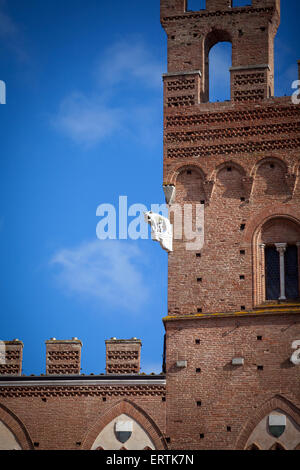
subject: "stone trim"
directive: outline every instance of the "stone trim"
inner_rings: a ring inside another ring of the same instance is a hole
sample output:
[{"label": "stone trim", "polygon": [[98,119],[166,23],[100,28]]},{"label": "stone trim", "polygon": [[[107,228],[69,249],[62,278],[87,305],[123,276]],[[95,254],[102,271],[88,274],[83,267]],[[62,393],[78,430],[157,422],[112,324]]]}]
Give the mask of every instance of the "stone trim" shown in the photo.
[{"label": "stone trim", "polygon": [[259,309],[246,311],[241,311],[222,313],[193,314],[179,315],[175,314],[167,316],[162,319],[164,323],[169,321],[186,320],[197,320],[214,318],[237,317],[244,317],[255,316],[257,317],[277,315],[283,315],[290,314],[288,315],[296,314],[300,315],[300,303],[296,306],[288,306],[288,305],[284,308],[279,308],[278,311],[270,311],[267,307]]},{"label": "stone trim", "polygon": [[193,75],[198,74],[201,78],[202,74],[200,70],[196,70],[194,71],[189,71],[173,72],[163,73],[162,76],[163,80],[165,78],[171,77],[182,76]]},{"label": "stone trim", "polygon": [[252,416],[247,422],[244,426],[240,433],[235,445],[235,450],[244,450],[247,442],[253,430],[264,417],[272,411],[276,409],[279,409],[290,416],[299,426],[300,424],[300,409],[295,406],[288,400],[284,396],[277,395],[272,398],[262,405],[259,410],[253,412]]},{"label": "stone trim", "polygon": [[263,69],[268,68],[268,70],[270,70],[270,66],[267,64],[257,64],[257,65],[239,66],[234,66],[229,68],[230,71],[249,70],[258,69]]},{"label": "stone trim", "polygon": [[131,417],[140,424],[140,425],[149,435],[155,446],[156,450],[163,450],[168,448],[163,434],[155,422],[144,410],[134,403],[125,399],[114,405],[103,415],[97,418],[95,422],[88,431],[85,436],[82,443],[82,450],[90,450],[93,444],[100,433],[113,419],[122,414],[126,414]]},{"label": "stone trim", "polygon": [[34,448],[33,443],[27,430],[25,426],[17,416],[11,411],[6,407],[0,403],[0,420],[8,427],[15,437],[22,449],[23,450],[33,450]]}]

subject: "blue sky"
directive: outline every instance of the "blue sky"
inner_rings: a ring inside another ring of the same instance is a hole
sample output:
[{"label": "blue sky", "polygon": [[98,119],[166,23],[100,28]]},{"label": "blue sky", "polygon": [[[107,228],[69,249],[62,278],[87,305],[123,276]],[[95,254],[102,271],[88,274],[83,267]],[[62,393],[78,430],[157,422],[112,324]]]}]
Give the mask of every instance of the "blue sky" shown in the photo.
[{"label": "blue sky", "polygon": [[[141,203],[149,208],[152,203],[163,203],[162,178],[162,73],[166,71],[166,38],[159,21],[159,0],[116,0],[109,2],[98,0],[0,0],[0,77],[7,85],[7,104],[0,107],[1,142],[0,181],[0,340],[19,338],[24,342],[23,374],[45,373],[45,341],[51,337],[69,339],[75,336],[82,340],[82,373],[104,373],[105,363],[105,339],[139,337],[142,341],[142,372],[161,372],[164,327],[161,318],[167,314],[167,254],[152,240],[98,240],[96,236],[97,206],[107,202],[118,208],[119,195],[128,196],[128,204]],[[291,95],[291,82],[297,79],[297,62],[300,58],[298,24],[300,6],[298,1],[286,0],[282,3],[282,21],[275,45],[276,74],[275,81],[276,95]],[[230,64],[230,53],[227,45],[218,45],[212,52],[213,100],[223,100],[228,76],[223,74]]]}]

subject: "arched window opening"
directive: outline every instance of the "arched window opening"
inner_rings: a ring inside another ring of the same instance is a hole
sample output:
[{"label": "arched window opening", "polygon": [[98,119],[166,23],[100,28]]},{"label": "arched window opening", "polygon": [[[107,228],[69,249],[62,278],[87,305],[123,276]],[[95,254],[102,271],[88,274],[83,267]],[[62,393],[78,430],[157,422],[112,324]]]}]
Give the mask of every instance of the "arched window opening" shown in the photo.
[{"label": "arched window opening", "polygon": [[254,301],[256,306],[266,301],[299,301],[300,297],[300,223],[290,217],[275,217],[267,220],[257,231],[253,240],[255,245],[253,253],[255,293]]},{"label": "arched window opening", "polygon": [[187,7],[186,11],[198,11],[206,9],[206,0],[187,0]]},{"label": "arched window opening", "polygon": [[226,41],[222,41],[212,47],[209,53],[209,102],[223,101],[227,101],[231,99],[230,78],[230,73],[229,69],[232,64],[232,46],[230,42]]}]

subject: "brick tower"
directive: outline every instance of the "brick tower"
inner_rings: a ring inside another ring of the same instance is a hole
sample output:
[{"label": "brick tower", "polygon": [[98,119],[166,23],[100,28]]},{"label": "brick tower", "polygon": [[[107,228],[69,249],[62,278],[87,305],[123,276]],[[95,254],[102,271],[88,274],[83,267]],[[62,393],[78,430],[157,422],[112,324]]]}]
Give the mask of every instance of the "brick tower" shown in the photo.
[{"label": "brick tower", "polygon": [[[292,448],[299,436],[300,376],[297,356],[300,340],[300,106],[292,103],[291,97],[274,98],[274,40],[280,21],[280,0],[253,0],[250,6],[234,7],[231,0],[206,0],[206,10],[188,11],[187,0],[161,0],[161,22],[168,38],[168,71],[164,76],[164,184],[175,187],[175,196],[170,207],[171,218],[175,208],[192,207],[194,216],[197,206],[204,206],[204,244],[202,248],[187,248],[187,239],[174,239],[173,252],[169,253],[168,284],[168,315],[163,319],[166,331],[165,352],[165,367],[167,379],[167,438],[171,449],[224,449],[271,448]],[[209,103],[209,52],[214,45],[225,40],[232,43],[231,100],[219,103]],[[274,429],[286,429],[274,444]]]}]

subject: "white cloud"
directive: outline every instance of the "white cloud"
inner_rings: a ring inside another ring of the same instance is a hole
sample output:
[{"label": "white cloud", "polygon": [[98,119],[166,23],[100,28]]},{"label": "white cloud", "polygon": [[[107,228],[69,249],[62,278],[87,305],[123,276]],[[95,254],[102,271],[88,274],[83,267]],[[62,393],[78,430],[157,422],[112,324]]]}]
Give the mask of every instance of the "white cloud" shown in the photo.
[{"label": "white cloud", "polygon": [[[54,127],[76,143],[89,147],[96,145],[117,133],[134,140],[138,140],[151,147],[159,142],[153,137],[160,134],[161,125],[160,121],[161,105],[157,91],[161,91],[162,87],[161,76],[161,66],[151,55],[143,44],[132,38],[131,40],[121,41],[113,44],[103,53],[103,57],[95,72],[96,82],[94,89],[90,93],[74,92],[65,97],[60,104],[58,112],[51,120]],[[139,92],[143,91],[145,87],[152,87],[150,104],[140,105]],[[113,103],[118,103],[117,108]]]},{"label": "white cloud", "polygon": [[61,104],[57,115],[51,120],[54,126],[74,141],[87,146],[91,146],[108,137],[118,130],[119,130],[123,119],[123,111],[120,109],[115,109],[106,105],[98,97],[90,98],[80,93],[73,93],[64,99]]},{"label": "white cloud", "polygon": [[138,312],[147,300],[149,292],[141,270],[140,264],[144,262],[144,256],[137,247],[126,241],[122,242],[115,240],[96,240],[90,242],[86,242],[72,249],[62,249],[53,256],[50,264],[58,266],[57,280],[60,286],[69,293],[86,297],[97,301],[101,306],[104,313],[107,307],[119,308],[133,313]]},{"label": "white cloud", "polygon": [[104,52],[103,57],[98,67],[98,74],[100,83],[106,86],[113,86],[121,82],[133,82],[139,81],[141,84],[152,87],[161,87],[162,65],[157,62],[152,56],[148,49],[139,38],[133,36],[125,40],[120,41],[113,44]]}]

